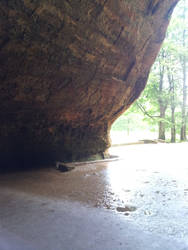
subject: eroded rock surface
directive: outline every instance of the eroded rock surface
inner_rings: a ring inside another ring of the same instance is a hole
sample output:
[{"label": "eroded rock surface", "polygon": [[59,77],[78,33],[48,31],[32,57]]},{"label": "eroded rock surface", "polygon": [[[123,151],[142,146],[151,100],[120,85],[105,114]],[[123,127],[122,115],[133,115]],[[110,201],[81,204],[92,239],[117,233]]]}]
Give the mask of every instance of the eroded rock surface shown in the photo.
[{"label": "eroded rock surface", "polygon": [[92,0],[0,0],[0,90],[0,130],[1,142],[0,146],[1,160],[35,159],[36,161],[54,159],[73,160],[104,152],[109,146],[108,132],[112,123],[122,112],[126,110],[139,95],[145,86],[150,68],[157,54],[164,37],[170,16],[178,0]]}]

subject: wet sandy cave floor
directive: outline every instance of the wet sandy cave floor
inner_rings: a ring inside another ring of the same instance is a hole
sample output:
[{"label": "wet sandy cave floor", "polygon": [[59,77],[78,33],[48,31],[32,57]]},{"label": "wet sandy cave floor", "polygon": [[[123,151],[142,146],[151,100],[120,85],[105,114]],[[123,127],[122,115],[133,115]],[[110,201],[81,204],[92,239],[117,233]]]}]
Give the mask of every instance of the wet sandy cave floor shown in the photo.
[{"label": "wet sandy cave floor", "polygon": [[[44,169],[0,175],[0,187],[1,191],[5,190],[22,192],[26,194],[31,194],[37,197],[46,197],[52,200],[63,200],[76,201],[91,207],[103,208],[116,213],[124,215],[125,219],[133,222],[140,227],[143,231],[154,232],[188,242],[188,170],[187,143],[181,144],[155,144],[141,145],[118,147],[112,147],[109,153],[117,155],[121,158],[116,161],[79,165],[72,171],[63,173],[56,170],[55,167]],[[47,206],[47,202],[43,202],[42,206]],[[1,202],[3,202],[3,195],[1,196]],[[4,197],[5,204],[7,197]]]}]

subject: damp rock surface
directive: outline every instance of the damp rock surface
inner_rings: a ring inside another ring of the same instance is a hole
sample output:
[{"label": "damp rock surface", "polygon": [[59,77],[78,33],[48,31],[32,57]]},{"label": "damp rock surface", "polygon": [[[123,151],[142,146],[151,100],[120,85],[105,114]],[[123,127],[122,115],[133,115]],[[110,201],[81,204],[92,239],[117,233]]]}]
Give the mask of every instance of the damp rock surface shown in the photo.
[{"label": "damp rock surface", "polygon": [[0,158],[4,165],[10,166],[9,161],[27,166],[31,160],[33,163],[58,160],[76,160],[98,154],[101,155],[110,145],[108,133],[111,125],[116,118],[129,107],[134,100],[138,97],[145,86],[150,68],[155,59],[165,35],[170,16],[178,0],[143,0],[125,1],[117,0],[84,0],[80,1],[54,0],[33,1],[29,0],[0,0],[0,7],[0,134],[1,143],[0,148]]}]

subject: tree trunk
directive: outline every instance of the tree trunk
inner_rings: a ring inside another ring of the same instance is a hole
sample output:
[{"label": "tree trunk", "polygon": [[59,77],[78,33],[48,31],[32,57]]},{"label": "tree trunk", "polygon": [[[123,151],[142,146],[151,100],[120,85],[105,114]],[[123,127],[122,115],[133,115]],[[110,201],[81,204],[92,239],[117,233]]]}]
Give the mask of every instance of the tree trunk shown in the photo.
[{"label": "tree trunk", "polygon": [[171,107],[171,123],[172,121],[171,130],[171,142],[174,143],[176,142],[176,134],[175,119],[175,107]]},{"label": "tree trunk", "polygon": [[182,116],[181,133],[181,141],[186,141],[186,108],[187,94],[186,77],[186,60],[187,59],[183,58],[183,95],[182,112]]},{"label": "tree trunk", "polygon": [[176,109],[175,102],[175,85],[173,75],[172,71],[171,73],[168,67],[167,69],[168,71],[168,79],[170,90],[170,97],[171,113],[171,142],[174,143],[176,142],[176,134],[175,117],[175,107]]},{"label": "tree trunk", "polygon": [[[182,141],[186,141],[186,110],[187,94],[186,77],[186,57],[185,53],[182,57],[182,62],[183,78],[183,94],[182,111],[182,118],[181,131],[181,135],[180,140]],[[185,42],[186,30],[184,26],[183,34],[183,47],[185,50]],[[183,18],[184,24],[185,26],[185,11],[186,13],[185,0],[184,2],[184,9]]]},{"label": "tree trunk", "polygon": [[[159,134],[158,138],[164,140],[165,140],[165,124],[163,120],[160,120],[159,123]],[[165,119],[165,114],[166,108],[164,107],[160,107],[160,117],[161,119]]]},{"label": "tree trunk", "polygon": [[[165,67],[164,64],[160,63],[160,60],[159,63],[160,76],[159,87],[159,97],[158,99],[160,111],[160,115],[159,128],[159,132],[158,139],[159,139],[165,140],[165,121],[164,123],[166,108],[167,110],[167,104],[165,99],[164,98],[163,93],[164,89],[163,84],[165,71]],[[164,51],[163,50],[161,55],[164,61],[165,55]]]},{"label": "tree trunk", "polygon": [[182,116],[181,133],[181,141],[186,141],[186,108],[187,94],[186,77],[186,59],[184,55],[183,57],[183,95],[182,112]]}]

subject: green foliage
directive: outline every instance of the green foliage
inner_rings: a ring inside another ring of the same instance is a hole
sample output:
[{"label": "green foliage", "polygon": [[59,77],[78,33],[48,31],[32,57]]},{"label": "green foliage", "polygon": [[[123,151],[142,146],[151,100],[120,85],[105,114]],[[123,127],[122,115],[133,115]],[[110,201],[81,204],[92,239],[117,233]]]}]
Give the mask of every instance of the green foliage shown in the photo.
[{"label": "green foliage", "polygon": [[[147,128],[155,131],[160,120],[165,123],[166,131],[169,131],[173,125],[172,120],[172,108],[174,107],[175,112],[174,114],[176,133],[180,134],[181,127],[182,111],[183,90],[182,87],[183,77],[182,68],[184,60],[188,61],[188,0],[181,0],[177,6],[173,14],[169,28],[165,40],[158,56],[151,70],[147,85],[139,99],[132,105],[130,109],[126,112],[113,124],[112,129],[120,131],[125,130],[139,130]],[[161,118],[161,108],[165,108],[165,116]],[[186,113],[188,117],[188,109]]]}]

